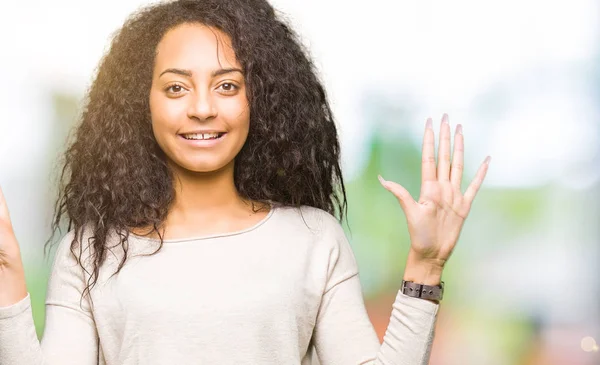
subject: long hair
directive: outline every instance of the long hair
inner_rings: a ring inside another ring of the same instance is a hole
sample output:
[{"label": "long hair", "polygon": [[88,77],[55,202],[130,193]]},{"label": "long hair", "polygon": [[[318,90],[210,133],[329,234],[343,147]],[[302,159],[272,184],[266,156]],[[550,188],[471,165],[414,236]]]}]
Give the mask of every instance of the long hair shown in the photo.
[{"label": "long hair", "polygon": [[279,19],[271,5],[265,0],[181,0],[147,6],[132,14],[113,38],[109,50],[101,60],[94,79],[85,97],[82,111],[70,143],[64,155],[64,165],[60,174],[59,191],[52,220],[52,237],[46,242],[48,246],[66,214],[69,231],[76,231],[70,248],[73,255],[82,239],[84,228],[89,227],[91,233],[87,241],[91,252],[92,272],[88,272],[81,261],[83,249],[80,245],[78,262],[90,275],[83,294],[94,286],[107,252],[107,238],[112,230],[117,233],[125,254],[115,274],[121,270],[127,257],[127,239],[131,228],[152,227],[160,238],[160,250],[163,244],[160,229],[174,200],[173,175],[167,166],[165,154],[158,145],[152,132],[149,97],[157,45],[167,31],[183,23],[200,23],[220,30],[230,37],[236,57],[243,67],[250,106],[249,135],[234,163],[234,183],[241,196],[255,202],[272,201],[282,205],[298,207],[306,205],[322,209],[343,219],[347,209],[346,194],[340,166],[340,148],[336,127],[323,85],[318,78],[313,64],[295,33],[285,22]]}]

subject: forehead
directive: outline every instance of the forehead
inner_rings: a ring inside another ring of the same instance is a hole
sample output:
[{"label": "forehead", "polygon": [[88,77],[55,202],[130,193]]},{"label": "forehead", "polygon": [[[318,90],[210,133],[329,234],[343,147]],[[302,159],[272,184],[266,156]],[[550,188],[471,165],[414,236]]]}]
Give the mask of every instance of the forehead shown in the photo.
[{"label": "forehead", "polygon": [[169,68],[174,67],[183,68],[202,73],[209,72],[216,69],[232,67],[236,67],[241,68],[237,60],[228,35],[218,29],[200,24],[182,24],[168,31],[163,37],[157,46],[156,52],[155,67],[157,71],[163,68]]}]

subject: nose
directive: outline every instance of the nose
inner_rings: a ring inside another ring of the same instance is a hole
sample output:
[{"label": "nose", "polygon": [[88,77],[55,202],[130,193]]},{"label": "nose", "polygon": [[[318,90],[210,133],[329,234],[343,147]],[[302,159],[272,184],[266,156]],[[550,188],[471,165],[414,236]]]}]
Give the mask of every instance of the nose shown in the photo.
[{"label": "nose", "polygon": [[217,109],[213,99],[210,92],[195,92],[190,99],[190,104],[188,110],[188,117],[192,119],[197,119],[201,121],[216,117],[217,113]]}]

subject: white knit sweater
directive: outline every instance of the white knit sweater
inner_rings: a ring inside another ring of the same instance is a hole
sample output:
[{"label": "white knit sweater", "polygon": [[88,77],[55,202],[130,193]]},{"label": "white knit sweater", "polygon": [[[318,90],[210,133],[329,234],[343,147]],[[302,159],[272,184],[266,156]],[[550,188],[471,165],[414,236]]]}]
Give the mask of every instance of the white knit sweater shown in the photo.
[{"label": "white knit sweater", "polygon": [[158,240],[130,235],[127,262],[119,274],[112,277],[123,253],[119,246],[112,249],[100,271],[98,283],[91,289],[91,301],[87,296],[79,303],[88,276],[76,262],[69,249],[74,232],[69,232],[59,244],[49,280],[46,302],[46,322],[41,344],[36,336],[29,295],[14,305],[0,308],[0,365],[78,365],[253,364],[312,364],[317,356],[322,365],[386,364],[391,365],[424,365],[428,363],[439,305],[398,292],[383,344],[379,342],[365,308],[354,254],[339,222],[327,212],[312,207],[292,208],[275,205],[264,219],[252,227],[241,231],[195,238],[166,240],[161,250],[153,256],[138,256],[156,251]]}]

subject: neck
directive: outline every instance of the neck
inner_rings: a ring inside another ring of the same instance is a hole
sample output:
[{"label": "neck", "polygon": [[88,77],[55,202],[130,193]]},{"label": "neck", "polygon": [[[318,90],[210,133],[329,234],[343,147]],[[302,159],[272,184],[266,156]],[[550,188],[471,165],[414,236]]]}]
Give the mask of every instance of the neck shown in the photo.
[{"label": "neck", "polygon": [[192,172],[181,168],[172,166],[174,178],[175,200],[171,209],[171,214],[180,219],[187,220],[192,220],[200,218],[223,216],[230,212],[248,209],[250,202],[242,198],[236,188],[234,182],[234,161],[219,170],[205,173]]},{"label": "neck", "polygon": [[[240,230],[256,224],[258,220],[263,218],[270,211],[260,204],[253,205],[252,201],[241,197],[234,183],[234,161],[220,170],[207,173],[198,173],[183,169],[169,161],[169,166],[173,172],[175,197],[162,228],[161,236],[166,234],[164,229],[168,228],[167,238],[175,237],[175,238],[196,236]],[[152,227],[144,227],[148,229],[134,229],[133,233],[144,236],[148,235],[148,231],[152,231]],[[258,214],[254,214],[258,211],[262,212]]]}]

